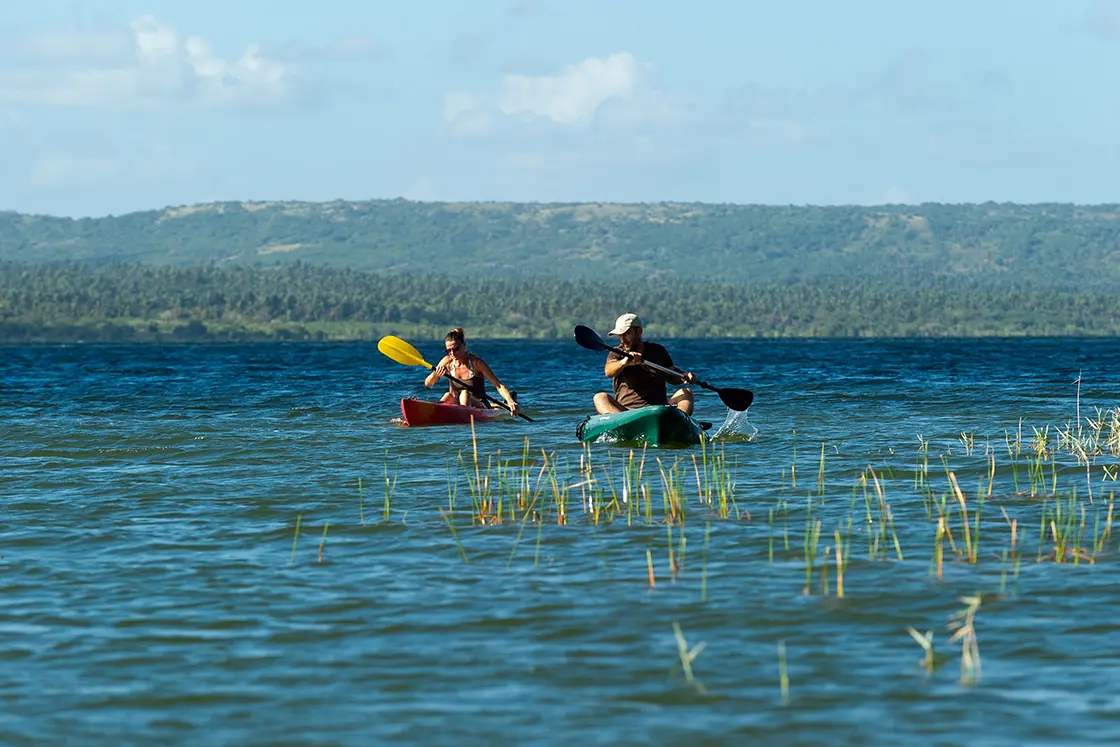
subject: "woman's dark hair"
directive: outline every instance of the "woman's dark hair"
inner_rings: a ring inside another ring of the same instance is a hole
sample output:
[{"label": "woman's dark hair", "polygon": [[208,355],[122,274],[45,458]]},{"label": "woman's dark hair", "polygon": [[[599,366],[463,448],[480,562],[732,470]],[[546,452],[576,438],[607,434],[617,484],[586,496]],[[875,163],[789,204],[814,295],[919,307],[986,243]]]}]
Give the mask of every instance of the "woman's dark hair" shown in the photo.
[{"label": "woman's dark hair", "polygon": [[456,327],[449,331],[445,337],[445,342],[454,342],[461,345],[465,343],[465,335],[463,327]]}]

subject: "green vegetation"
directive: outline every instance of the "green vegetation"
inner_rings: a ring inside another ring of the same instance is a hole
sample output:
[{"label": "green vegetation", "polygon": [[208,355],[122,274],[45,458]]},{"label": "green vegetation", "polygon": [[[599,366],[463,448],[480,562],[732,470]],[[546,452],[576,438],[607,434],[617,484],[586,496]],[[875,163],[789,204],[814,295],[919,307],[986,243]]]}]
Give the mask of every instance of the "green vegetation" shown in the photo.
[{"label": "green vegetation", "polygon": [[814,207],[661,203],[618,204],[420,203],[402,200],[358,202],[215,203],[83,220],[0,213],[0,260],[43,261],[76,260],[116,261],[187,266],[208,262],[276,265],[295,261],[387,273],[440,273],[459,276],[559,277],[571,279],[691,278],[763,285],[835,281],[918,287],[931,278],[981,279],[1067,291],[1115,287],[1120,280],[1120,206],[1018,205],[1012,204]]},{"label": "green vegetation", "polygon": [[462,323],[477,337],[568,338],[574,324],[607,325],[622,309],[640,309],[652,333],[662,337],[1120,335],[1120,206],[1026,205],[966,205],[787,207],[692,204],[606,204],[424,203],[391,201],[319,203],[219,203],[78,220],[0,212],[0,340],[166,340],[373,339],[388,333],[426,340]]},{"label": "green vegetation", "polygon": [[439,339],[450,326],[465,325],[472,337],[570,338],[575,323],[604,328],[624,309],[640,310],[653,337],[1120,335],[1120,296],[1106,290],[1040,292],[1031,287],[972,280],[929,279],[915,288],[885,285],[857,279],[794,285],[739,285],[696,280],[662,280],[626,288],[606,281],[498,278],[453,279],[442,275],[387,275],[296,263],[270,269],[239,266],[178,267],[112,263],[101,265],[0,263],[0,341],[137,340],[375,339],[386,333],[413,339]]},{"label": "green vegetation", "polygon": [[[796,453],[782,470],[779,494],[737,489],[748,454],[708,441],[690,452],[582,447],[578,459],[531,446],[529,437],[511,451],[481,454],[473,424],[470,443],[450,459],[446,505],[420,509],[438,514],[448,533],[446,553],[457,552],[463,562],[539,564],[544,525],[594,532],[607,578],[612,578],[612,558],[622,584],[675,585],[674,595],[696,593],[701,605],[708,604],[707,563],[713,522],[758,527],[754,535],[733,534],[734,553],[768,563],[768,577],[809,597],[832,598],[828,608],[836,610],[840,601],[883,596],[884,573],[929,574],[931,589],[968,585],[976,590],[958,599],[965,606],[949,615],[946,644],[959,646],[962,683],[971,684],[980,679],[980,652],[975,627],[979,612],[1018,595],[1021,563],[1067,567],[1115,563],[1117,553],[1113,529],[1120,451],[1120,408],[1113,407],[1064,426],[1033,427],[980,438],[962,431],[959,442],[947,440],[931,455],[931,442],[920,437],[915,453],[903,448],[882,450],[871,466],[866,449],[850,450],[846,439],[821,444],[816,474],[798,485]],[[921,633],[912,624],[903,629],[923,648],[922,668],[930,672],[950,660],[935,649],[933,630]],[[689,647],[679,625],[673,624],[685,680],[693,684],[691,665],[703,646]],[[496,537],[507,537],[511,546],[508,556],[492,547]],[[400,515],[387,496],[382,523]],[[742,540],[742,536],[762,537],[764,522],[770,545]],[[357,514],[361,516],[361,484],[359,480]],[[609,526],[616,530],[601,536],[597,530]],[[478,527],[489,527],[483,544]]]}]

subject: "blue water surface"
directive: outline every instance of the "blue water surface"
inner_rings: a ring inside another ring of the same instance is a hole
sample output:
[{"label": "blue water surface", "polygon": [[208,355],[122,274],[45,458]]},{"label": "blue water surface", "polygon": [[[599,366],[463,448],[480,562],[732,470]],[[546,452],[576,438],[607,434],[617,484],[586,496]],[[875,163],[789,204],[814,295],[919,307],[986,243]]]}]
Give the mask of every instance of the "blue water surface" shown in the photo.
[{"label": "blue water surface", "polygon": [[[1043,745],[1111,744],[1120,726],[1120,595],[1116,595],[1117,540],[1106,534],[1118,458],[1105,447],[1086,464],[1060,448],[1031,476],[1038,446],[1120,404],[1120,340],[665,340],[677,363],[717,386],[750,388],[757,399],[732,430],[748,435],[685,450],[578,444],[574,430],[604,388],[603,357],[569,342],[470,341],[514,390],[534,423],[508,419],[471,427],[404,428],[394,422],[402,396],[439,397],[420,383],[428,370],[390,362],[371,343],[180,346],[68,345],[0,348],[0,742],[6,745],[737,744]],[[974,622],[982,669],[962,683],[961,641],[950,641],[952,617],[974,593],[985,593]],[[729,517],[704,499],[700,473],[714,464],[733,499]],[[1049,518],[1070,511],[1074,554],[1057,564]],[[946,511],[955,549],[946,544],[942,579],[933,569],[938,509]],[[970,563],[950,473],[964,493],[979,551]],[[729,414],[713,392],[697,390],[697,416],[720,427]],[[932,632],[938,666],[929,674],[908,627]],[[668,482],[684,497],[684,523],[664,521]],[[643,469],[612,521],[603,504],[620,497],[627,469]],[[844,596],[836,596],[835,533],[845,545]],[[537,502],[529,512],[512,510],[523,479]],[[687,650],[704,643],[685,677],[674,622]],[[503,505],[480,508],[476,474]],[[438,341],[417,344],[431,362],[441,355]],[[781,687],[780,643],[789,687]]]}]

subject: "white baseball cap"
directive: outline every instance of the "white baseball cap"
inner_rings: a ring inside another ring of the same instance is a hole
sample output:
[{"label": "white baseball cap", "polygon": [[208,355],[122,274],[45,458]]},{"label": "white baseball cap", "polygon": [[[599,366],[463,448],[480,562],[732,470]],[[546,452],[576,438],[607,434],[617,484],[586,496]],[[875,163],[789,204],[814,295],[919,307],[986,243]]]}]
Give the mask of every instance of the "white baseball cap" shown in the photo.
[{"label": "white baseball cap", "polygon": [[635,313],[625,313],[618,317],[613,328],[608,334],[611,335],[620,335],[632,327],[643,328],[642,320]]}]

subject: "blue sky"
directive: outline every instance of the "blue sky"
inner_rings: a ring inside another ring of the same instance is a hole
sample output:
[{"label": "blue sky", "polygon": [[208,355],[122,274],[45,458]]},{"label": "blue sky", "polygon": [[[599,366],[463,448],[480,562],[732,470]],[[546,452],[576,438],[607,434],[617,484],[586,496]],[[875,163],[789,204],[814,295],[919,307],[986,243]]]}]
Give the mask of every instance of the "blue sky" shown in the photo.
[{"label": "blue sky", "polygon": [[4,2],[0,11],[0,209],[84,217],[216,200],[353,199],[632,201],[688,200],[778,204],[856,204],[1001,201],[1120,202],[1119,133],[1120,0],[762,2],[638,0],[417,0],[413,4],[346,0],[99,0]]}]

